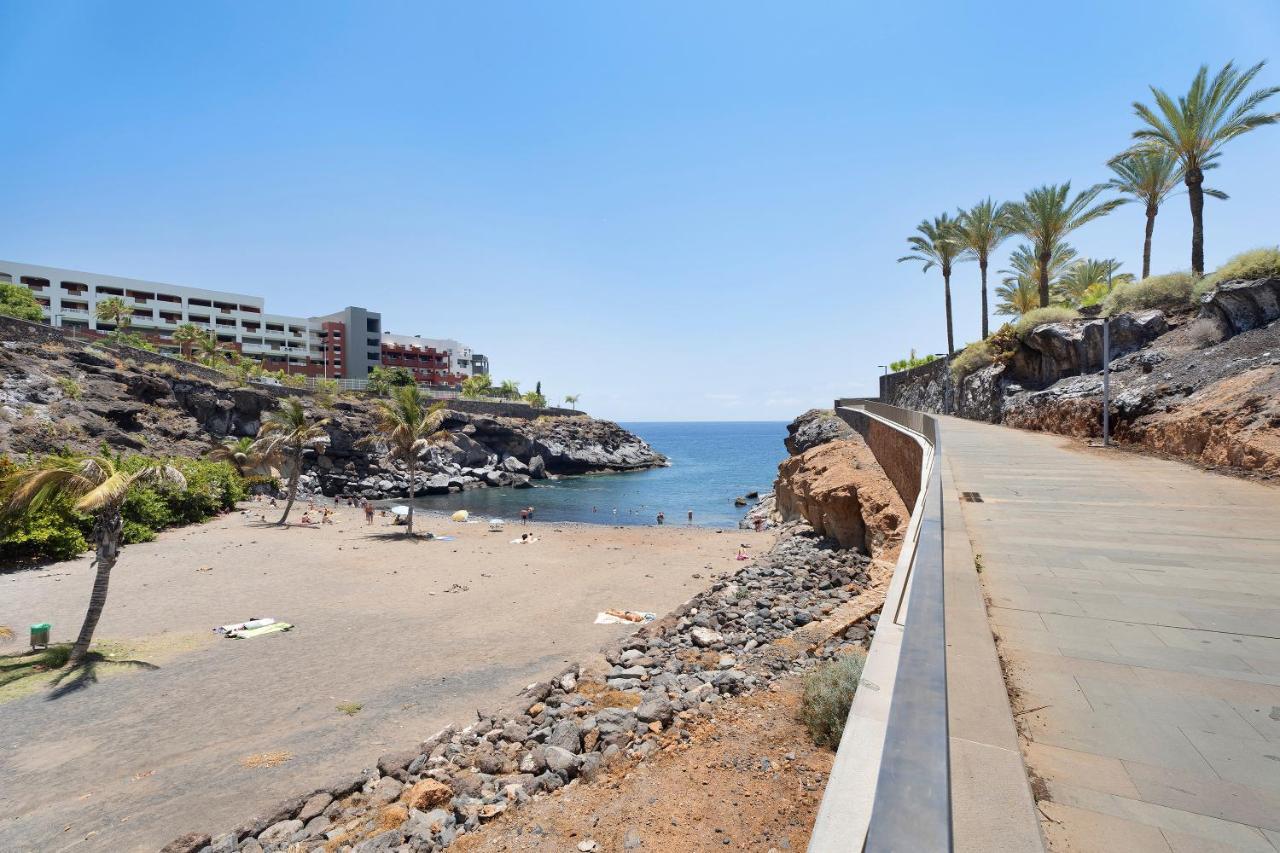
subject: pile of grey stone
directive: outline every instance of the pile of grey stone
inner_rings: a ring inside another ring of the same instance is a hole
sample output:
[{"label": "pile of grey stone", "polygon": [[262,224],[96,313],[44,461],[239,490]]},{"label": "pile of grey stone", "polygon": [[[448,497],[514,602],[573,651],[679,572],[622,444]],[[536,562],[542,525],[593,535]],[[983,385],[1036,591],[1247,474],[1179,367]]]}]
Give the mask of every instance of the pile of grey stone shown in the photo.
[{"label": "pile of grey stone", "polygon": [[[713,714],[723,700],[765,685],[786,672],[812,666],[812,660],[763,655],[771,643],[818,619],[856,596],[870,583],[867,558],[814,534],[805,524],[790,524],[772,550],[679,607],[675,612],[604,649],[609,668],[601,679],[587,677],[576,663],[550,679],[529,685],[507,709],[482,714],[466,728],[448,727],[412,749],[382,756],[375,767],[298,797],[221,836],[183,836],[167,848],[165,853],[216,853],[314,850],[335,841],[338,851],[436,851],[512,807],[570,784],[590,781],[614,762],[643,759],[660,749],[660,738],[689,739],[688,722]],[[865,646],[874,627],[873,618],[824,643],[818,654],[825,657],[851,644]],[[378,832],[380,813],[389,807],[406,808],[405,821]]]}]

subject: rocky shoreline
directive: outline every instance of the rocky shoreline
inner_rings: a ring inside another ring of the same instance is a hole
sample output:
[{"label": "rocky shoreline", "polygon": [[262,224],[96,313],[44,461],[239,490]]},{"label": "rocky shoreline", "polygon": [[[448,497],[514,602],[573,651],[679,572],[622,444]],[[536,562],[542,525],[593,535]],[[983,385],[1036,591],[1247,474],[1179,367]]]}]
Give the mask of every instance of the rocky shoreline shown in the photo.
[{"label": "rocky shoreline", "polygon": [[[199,456],[225,437],[255,436],[264,414],[278,405],[279,395],[262,388],[218,383],[174,360],[140,364],[104,348],[47,341],[5,341],[0,348],[0,451],[16,456],[57,452],[96,452],[101,445],[156,456]],[[529,487],[535,479],[591,473],[639,470],[668,464],[666,458],[638,437],[614,423],[571,412],[496,405],[494,415],[450,408],[443,427],[451,432],[450,441],[427,450],[419,467],[414,497],[484,487]],[[410,497],[406,467],[388,462],[375,449],[359,442],[375,432],[373,400],[352,394],[331,399],[304,393],[310,410],[330,419],[324,452],[307,451],[300,483],[302,494],[379,499]]]},{"label": "rocky shoreline", "polygon": [[548,796],[564,786],[589,783],[604,769],[622,762],[641,762],[668,743],[689,738],[687,727],[697,718],[713,716],[722,702],[855,647],[865,649],[874,633],[885,580],[867,557],[816,534],[803,523],[786,524],[775,547],[731,576],[722,578],[669,615],[610,645],[596,665],[571,664],[546,680],[531,684],[505,708],[486,712],[465,726],[449,726],[416,746],[381,756],[373,766],[303,793],[222,834],[185,834],[164,848],[164,853],[214,853],[330,850],[366,853],[391,850],[436,851],[531,798]]},{"label": "rocky shoreline", "polygon": [[[776,680],[811,669],[817,662],[870,646],[892,567],[815,531],[805,520],[785,520],[773,510],[773,495],[765,495],[754,510],[764,512],[780,533],[773,546],[732,573],[712,579],[709,587],[666,616],[607,646],[598,660],[573,664],[526,688],[502,709],[477,711],[477,720],[444,729],[416,746],[381,756],[374,766],[302,793],[225,833],[184,835],[168,845],[163,853],[254,853],[278,851],[437,851],[534,798],[544,798],[564,787],[589,784],[606,770],[645,760],[659,751],[689,741],[695,722],[711,718],[732,697],[769,688]],[[810,452],[861,440],[831,423],[830,413],[810,412],[792,424],[791,463]],[[870,471],[842,492],[851,499]],[[786,486],[785,462],[778,486]]]}]

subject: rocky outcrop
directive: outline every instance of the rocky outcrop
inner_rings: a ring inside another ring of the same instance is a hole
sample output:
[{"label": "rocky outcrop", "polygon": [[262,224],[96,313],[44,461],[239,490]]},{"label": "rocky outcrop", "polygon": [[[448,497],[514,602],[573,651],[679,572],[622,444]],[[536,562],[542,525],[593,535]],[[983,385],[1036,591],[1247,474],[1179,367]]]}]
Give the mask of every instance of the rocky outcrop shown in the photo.
[{"label": "rocky outcrop", "polygon": [[[255,436],[265,415],[280,403],[276,394],[266,389],[218,384],[195,372],[189,375],[171,365],[134,364],[107,350],[52,342],[7,341],[0,349],[0,451],[13,454],[44,453],[63,449],[75,452],[94,452],[101,444],[161,456],[199,456],[224,437]],[[549,417],[495,416],[449,410],[444,425],[451,438],[423,453],[413,494],[420,496],[487,486],[528,487],[533,479],[601,471],[627,471],[667,464],[666,459],[641,439],[613,423],[579,415]],[[406,467],[388,462],[376,447],[360,441],[375,432],[374,407],[369,399],[349,396],[338,399],[321,413],[329,419],[326,452],[306,455],[300,485],[303,492],[376,499],[407,497],[410,491]],[[306,395],[309,407],[315,409],[315,399]]]},{"label": "rocky outcrop", "polygon": [[[1046,324],[1036,327],[1024,338],[1008,363],[1009,374],[1019,381],[1041,386],[1055,382],[1063,377],[1101,370],[1103,358],[1103,319]],[[1164,313],[1156,309],[1132,313],[1123,313],[1110,318],[1110,350],[1112,359],[1135,351],[1166,332],[1169,328]]]},{"label": "rocky outcrop", "polygon": [[789,454],[793,455],[804,452],[823,443],[840,438],[846,438],[853,434],[853,430],[843,421],[838,418],[832,410],[812,409],[797,417],[787,426],[788,434],[784,440],[784,444]]},{"label": "rocky outcrop", "polygon": [[909,511],[862,438],[855,436],[830,441],[787,459],[780,465],[775,490],[778,514],[784,522],[803,518],[817,532],[835,539],[843,547],[860,549],[874,557],[890,561],[896,560],[910,515]]},{"label": "rocky outcrop", "polygon": [[1258,279],[1260,280],[1227,282],[1201,297],[1200,318],[1216,326],[1219,340],[1251,330],[1263,327],[1280,318],[1280,278]]}]

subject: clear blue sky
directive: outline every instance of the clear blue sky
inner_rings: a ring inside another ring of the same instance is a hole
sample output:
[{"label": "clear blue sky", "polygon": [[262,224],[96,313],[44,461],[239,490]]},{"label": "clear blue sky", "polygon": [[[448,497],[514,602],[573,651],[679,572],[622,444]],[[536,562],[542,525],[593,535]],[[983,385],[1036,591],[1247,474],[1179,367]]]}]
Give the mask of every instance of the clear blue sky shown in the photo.
[{"label": "clear blue sky", "polygon": [[[352,303],[381,310],[389,331],[461,338],[491,357],[496,377],[541,382],[550,396],[579,392],[588,411],[617,419],[785,419],[839,395],[872,392],[877,363],[945,347],[940,277],[895,261],[918,220],[990,195],[1006,200],[1039,183],[1071,179],[1078,186],[1105,179],[1104,159],[1125,147],[1135,123],[1129,104],[1153,83],[1183,91],[1200,62],[1273,60],[1259,82],[1280,83],[1280,7],[1271,0],[1210,2],[958,3],[45,3],[0,1],[0,117],[0,258],[265,295],[270,311],[318,315]],[[1280,128],[1265,128],[1230,145],[1212,181],[1233,199],[1207,202],[1207,262],[1211,267],[1239,250],[1280,241]],[[1142,212],[1132,205],[1075,235],[1081,253],[1140,264]],[[1189,264],[1189,218],[1183,196],[1168,203],[1157,224],[1154,266],[1160,272]],[[980,328],[976,265],[965,265],[954,280],[958,341],[973,340]]]}]

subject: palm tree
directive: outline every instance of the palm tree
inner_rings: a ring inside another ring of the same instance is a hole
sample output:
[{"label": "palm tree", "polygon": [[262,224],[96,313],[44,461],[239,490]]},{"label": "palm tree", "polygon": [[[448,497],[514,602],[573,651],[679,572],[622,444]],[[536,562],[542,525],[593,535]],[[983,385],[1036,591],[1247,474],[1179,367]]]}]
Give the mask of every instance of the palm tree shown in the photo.
[{"label": "palm tree", "polygon": [[180,353],[183,358],[192,359],[195,346],[205,333],[195,325],[188,322],[179,325],[171,335],[172,340],[180,346]]},{"label": "palm tree", "polygon": [[[1010,254],[1010,268],[998,271],[1005,277],[1001,286],[997,287],[996,293],[1003,301],[997,308],[996,314],[1019,316],[1040,306],[1039,293],[1040,263],[1032,247],[1022,243]],[[1076,256],[1076,251],[1067,243],[1060,243],[1049,261],[1048,270],[1051,287],[1055,287],[1061,273]]]},{"label": "palm tree", "polygon": [[475,399],[490,395],[493,390],[489,376],[485,374],[477,374],[463,379],[462,386],[461,396],[466,399]]},{"label": "palm tree", "polygon": [[408,514],[406,521],[406,537],[413,537],[414,501],[416,490],[416,473],[419,457],[430,445],[442,442],[449,438],[449,432],[441,428],[445,417],[444,404],[440,402],[430,405],[416,384],[394,388],[390,400],[379,400],[378,423],[379,434],[361,440],[365,443],[379,443],[390,458],[404,462],[408,468],[409,484]]},{"label": "palm tree", "polygon": [[960,211],[957,219],[960,242],[965,252],[978,261],[981,279],[982,339],[989,337],[987,282],[989,260],[991,255],[1009,235],[1006,205],[994,203],[989,197],[966,211]]},{"label": "palm tree", "polygon": [[576,407],[581,395],[575,394],[573,395],[565,395],[564,399],[564,403],[576,411]]},{"label": "palm tree", "polygon": [[1108,187],[1103,183],[1084,189],[1070,199],[1070,181],[1059,185],[1044,185],[1026,193],[1023,201],[1011,204],[1008,212],[1011,232],[1023,235],[1031,241],[1038,262],[1040,307],[1048,307],[1051,299],[1049,270],[1055,250],[1062,244],[1068,234],[1091,221],[1102,217],[1124,202],[1118,198],[1094,204],[1098,196]]},{"label": "palm tree", "polygon": [[197,360],[209,366],[214,367],[220,366],[225,363],[226,358],[216,335],[212,330],[202,331],[195,341],[195,349],[198,355]]},{"label": "palm tree", "polygon": [[953,264],[958,261],[966,260],[960,240],[956,220],[951,219],[946,212],[931,221],[923,220],[917,227],[918,234],[907,238],[913,253],[898,259],[898,262],[911,261],[922,262],[924,273],[936,265],[943,274],[947,331],[948,354],[955,352],[953,331],[950,280]]},{"label": "palm tree", "polygon": [[254,451],[263,463],[273,460],[282,459],[288,461],[290,467],[286,505],[277,525],[284,525],[295,500],[304,451],[309,448],[322,452],[330,439],[324,428],[331,420],[327,418],[315,420],[307,413],[301,401],[294,396],[283,400],[279,408],[270,412],[260,427],[257,440],[253,445]]},{"label": "palm tree", "polygon": [[519,382],[512,380],[504,380],[497,390],[498,396],[510,399],[515,399],[520,397]]},{"label": "palm tree", "polygon": [[118,459],[103,455],[82,457],[50,457],[33,467],[16,471],[5,482],[5,515],[12,516],[38,512],[46,502],[60,498],[73,499],[75,508],[92,516],[96,573],[87,613],[68,660],[70,666],[77,666],[87,653],[106,602],[110,575],[119,557],[123,524],[121,509],[129,491],[135,484],[145,482],[170,482],[185,490],[186,482],[179,470],[168,465],[149,465],[133,472],[122,470]]},{"label": "palm tree", "polygon": [[1116,273],[1121,263],[1113,259],[1080,259],[1071,264],[1054,285],[1055,294],[1061,302],[1076,307],[1094,304],[1104,298],[1116,284],[1132,281],[1134,277],[1128,273]]},{"label": "palm tree", "polygon": [[95,302],[95,317],[99,323],[111,323],[117,336],[130,325],[132,317],[132,308],[122,297],[112,296]]},{"label": "palm tree", "polygon": [[1245,91],[1264,65],[1265,60],[1242,72],[1230,61],[1210,80],[1207,65],[1202,65],[1193,79],[1187,95],[1175,99],[1161,89],[1151,87],[1156,109],[1139,102],[1133,104],[1134,111],[1147,126],[1134,132],[1133,137],[1161,147],[1178,159],[1188,192],[1192,221],[1192,271],[1197,278],[1204,275],[1204,238],[1203,233],[1204,171],[1217,167],[1222,147],[1225,143],[1254,129],[1280,121],[1280,113],[1255,112],[1255,108],[1280,91],[1280,86],[1264,87],[1245,96]]},{"label": "palm tree", "polygon": [[252,437],[228,438],[207,452],[206,457],[213,461],[226,461],[231,463],[242,477],[256,469],[260,463],[255,445],[255,441]]}]

